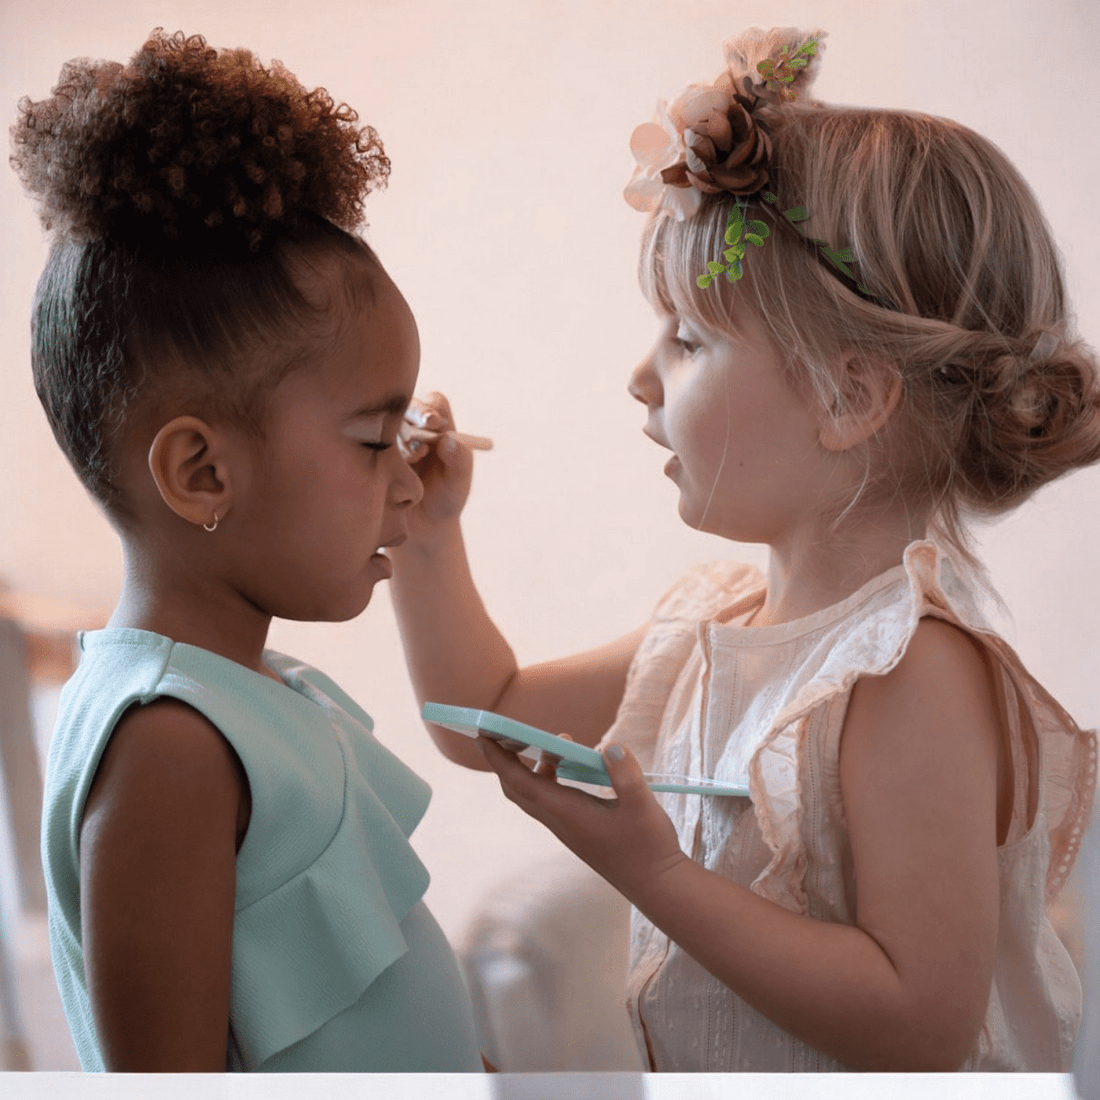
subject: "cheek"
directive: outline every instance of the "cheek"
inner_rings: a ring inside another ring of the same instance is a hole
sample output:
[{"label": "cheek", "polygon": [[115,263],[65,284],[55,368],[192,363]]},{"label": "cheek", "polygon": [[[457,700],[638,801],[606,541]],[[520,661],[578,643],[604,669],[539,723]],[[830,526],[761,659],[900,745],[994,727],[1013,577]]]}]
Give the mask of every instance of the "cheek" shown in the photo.
[{"label": "cheek", "polygon": [[370,499],[369,480],[365,472],[369,458],[332,451],[303,449],[298,452],[280,455],[266,467],[262,498],[263,506],[280,525],[296,529],[308,535],[311,523],[322,524],[330,517],[342,516],[346,519],[354,515],[357,507],[368,508]]},{"label": "cheek", "polygon": [[697,386],[680,395],[671,418],[673,422],[671,427],[677,437],[678,448],[706,462],[717,462],[727,445],[731,428],[731,415],[730,396],[718,386]]}]

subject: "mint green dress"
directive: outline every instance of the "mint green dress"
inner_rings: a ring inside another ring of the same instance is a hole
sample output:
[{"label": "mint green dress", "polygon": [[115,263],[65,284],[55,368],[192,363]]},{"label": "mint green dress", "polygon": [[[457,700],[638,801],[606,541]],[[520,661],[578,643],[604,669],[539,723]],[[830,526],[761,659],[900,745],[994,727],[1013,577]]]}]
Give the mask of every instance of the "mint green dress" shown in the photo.
[{"label": "mint green dress", "polygon": [[454,953],[422,900],[430,876],[407,840],[427,808],[431,789],[372,736],[373,721],[327,677],[301,662],[270,652],[264,658],[282,684],[205,650],[137,629],[110,629],[81,635],[82,662],[64,690],[49,755],[44,796],[42,853],[47,885],[51,954],[65,1011],[84,1070],[104,1070],[85,979],[81,932],[79,834],[85,800],[112,729],[129,706],[167,696],[184,701],[207,717],[230,742],[243,764],[251,789],[251,819],[237,858],[228,1069],[252,1071],[423,1072],[482,1071],[470,1002]]}]

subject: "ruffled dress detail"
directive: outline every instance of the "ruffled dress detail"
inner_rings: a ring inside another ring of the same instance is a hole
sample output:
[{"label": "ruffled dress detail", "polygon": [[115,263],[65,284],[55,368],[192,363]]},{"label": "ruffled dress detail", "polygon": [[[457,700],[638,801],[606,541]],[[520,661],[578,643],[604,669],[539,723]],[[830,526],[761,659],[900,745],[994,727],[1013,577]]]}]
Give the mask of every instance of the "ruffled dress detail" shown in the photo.
[{"label": "ruffled dress detail", "polygon": [[[723,562],[695,568],[660,601],[635,658],[616,722],[603,740],[629,744],[649,771],[682,773],[747,786],[749,799],[660,795],[685,849],[695,860],[793,911],[840,923],[855,923],[855,887],[839,779],[840,736],[852,687],[859,676],[886,673],[900,661],[922,616],[936,616],[965,630],[989,652],[1009,738],[1013,775],[1013,811],[1008,834],[1000,849],[1001,923],[995,976],[984,1028],[963,1069],[1066,1071],[1079,1024],[1081,992],[1077,974],[1045,915],[1045,905],[1064,884],[1083,836],[1096,783],[1097,744],[1026,671],[1012,649],[986,625],[977,594],[937,544],[919,541],[907,547],[903,564],[877,577],[841,603],[794,622],[756,628],[742,625],[763,602],[766,584],[756,569]],[[640,1049],[653,1070],[710,1072],[844,1070],[845,1066],[786,1033],[748,1006],[634,911],[628,1001]]]},{"label": "ruffled dress detail", "polygon": [[[282,679],[280,683],[207,651],[139,630],[108,630],[82,635],[82,664],[64,691],[48,764],[44,806],[43,858],[47,873],[51,948],[62,998],[84,1069],[103,1069],[84,977],[79,894],[79,831],[86,797],[110,733],[127,707],[163,696],[181,699],[206,716],[234,746],[249,779],[252,809],[248,830],[237,857],[228,1069],[481,1071],[471,1007],[452,951],[421,901],[430,877],[407,840],[427,809],[431,789],[373,737],[371,718],[322,673],[283,655],[266,653],[264,662]],[[383,983],[382,975],[400,966],[408,981]]]}]

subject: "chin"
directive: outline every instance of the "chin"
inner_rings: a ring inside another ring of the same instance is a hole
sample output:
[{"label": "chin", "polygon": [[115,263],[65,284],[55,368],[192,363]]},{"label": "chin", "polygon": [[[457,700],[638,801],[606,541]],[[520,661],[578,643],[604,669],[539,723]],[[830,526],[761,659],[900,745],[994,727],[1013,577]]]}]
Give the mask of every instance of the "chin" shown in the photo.
[{"label": "chin", "polygon": [[354,598],[346,598],[339,601],[329,601],[309,607],[304,607],[292,610],[274,611],[275,616],[286,620],[304,622],[346,622],[357,618],[369,605],[373,592],[373,585],[364,592],[357,593]]},{"label": "chin", "polygon": [[732,532],[720,522],[719,517],[713,514],[705,514],[702,508],[690,510],[684,507],[682,500],[679,512],[680,518],[686,526],[701,533],[737,542],[748,543],[759,541],[750,537],[745,532]]},{"label": "chin", "polygon": [[356,618],[366,610],[370,603],[373,593],[373,588],[360,598],[354,601],[350,601],[338,609],[334,609],[333,613],[325,617],[324,621],[337,622],[347,622]]},{"label": "chin", "polygon": [[685,525],[692,529],[706,533],[715,533],[702,525],[706,518],[703,508],[688,503],[681,497],[678,510],[679,517]]}]

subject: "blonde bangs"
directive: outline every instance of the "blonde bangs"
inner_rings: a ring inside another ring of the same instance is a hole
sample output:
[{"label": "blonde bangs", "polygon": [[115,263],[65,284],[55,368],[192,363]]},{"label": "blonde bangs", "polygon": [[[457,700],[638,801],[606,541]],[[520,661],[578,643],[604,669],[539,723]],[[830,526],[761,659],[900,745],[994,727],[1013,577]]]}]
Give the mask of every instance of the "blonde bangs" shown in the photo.
[{"label": "blonde bangs", "polygon": [[680,316],[718,334],[737,334],[736,315],[741,283],[731,284],[725,277],[715,280],[705,291],[697,285],[696,279],[708,270],[708,262],[720,256],[725,247],[724,240],[729,203],[718,197],[709,199],[694,217],[680,221],[666,211],[659,211],[650,218],[643,235],[639,266],[639,282],[643,293],[656,310],[666,314]]}]

